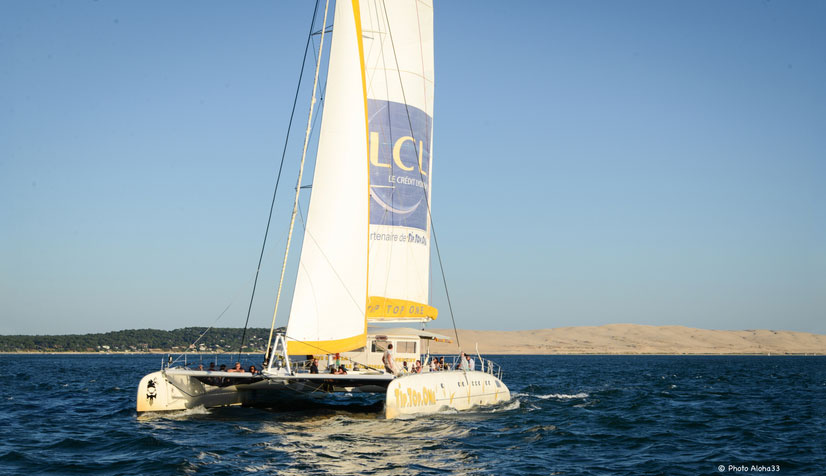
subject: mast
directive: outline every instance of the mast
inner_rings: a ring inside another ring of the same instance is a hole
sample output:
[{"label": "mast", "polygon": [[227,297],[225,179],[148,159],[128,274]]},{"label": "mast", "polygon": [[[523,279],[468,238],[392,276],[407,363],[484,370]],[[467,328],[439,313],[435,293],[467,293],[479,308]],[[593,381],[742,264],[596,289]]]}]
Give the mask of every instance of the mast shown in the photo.
[{"label": "mast", "polygon": [[316,95],[321,64],[327,20],[329,0],[325,1],[325,8],[323,20],[316,68],[315,71],[310,107],[299,169],[299,173],[295,190],[294,206],[292,212],[288,235],[276,299],[266,353],[265,354],[268,363],[271,367],[270,351],[277,313],[279,306],[284,279],[292,237],[298,206],[305,161],[311,133],[314,108],[316,101]]}]

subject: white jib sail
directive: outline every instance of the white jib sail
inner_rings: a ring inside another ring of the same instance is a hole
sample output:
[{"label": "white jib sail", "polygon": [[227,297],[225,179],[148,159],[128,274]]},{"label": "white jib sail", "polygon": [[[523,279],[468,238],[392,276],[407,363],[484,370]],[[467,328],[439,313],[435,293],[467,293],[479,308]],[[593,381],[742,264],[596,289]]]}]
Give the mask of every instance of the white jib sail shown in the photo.
[{"label": "white jib sail", "polygon": [[341,352],[364,346],[366,338],[366,326],[368,203],[367,137],[363,70],[356,12],[351,1],[341,0],[336,2],[334,26],[323,115],[311,196],[295,288],[287,330],[288,353],[293,355]]},{"label": "white jib sail", "polygon": [[368,106],[370,171],[370,215],[368,321],[428,320],[436,318],[436,310],[429,306],[430,243],[431,233],[429,207],[431,198],[434,79],[432,0],[365,0],[360,6],[364,43]]}]

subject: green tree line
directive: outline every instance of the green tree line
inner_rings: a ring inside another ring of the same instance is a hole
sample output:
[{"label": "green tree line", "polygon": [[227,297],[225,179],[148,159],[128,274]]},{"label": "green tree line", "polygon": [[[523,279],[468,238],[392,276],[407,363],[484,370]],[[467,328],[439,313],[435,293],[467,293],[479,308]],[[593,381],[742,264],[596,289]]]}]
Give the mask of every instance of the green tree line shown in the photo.
[{"label": "green tree line", "polygon": [[[47,352],[99,352],[116,351],[121,352],[138,351],[183,351],[187,349],[203,352],[237,352],[244,330],[239,328],[212,328],[205,335],[206,327],[188,327],[169,331],[153,329],[137,329],[91,334],[47,335],[0,335],[0,352],[19,352],[24,351]],[[246,334],[244,352],[265,351],[269,332],[269,328],[248,328]]]}]

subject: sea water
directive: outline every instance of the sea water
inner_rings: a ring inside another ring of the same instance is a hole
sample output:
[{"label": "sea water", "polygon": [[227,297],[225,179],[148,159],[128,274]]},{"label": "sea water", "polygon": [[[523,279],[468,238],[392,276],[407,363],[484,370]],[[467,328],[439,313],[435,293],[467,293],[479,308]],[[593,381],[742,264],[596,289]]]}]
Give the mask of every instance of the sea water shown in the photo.
[{"label": "sea water", "polygon": [[345,474],[396,475],[441,474],[674,475],[766,473],[815,475],[826,474],[826,357],[708,356],[493,356],[504,368],[504,380],[513,394],[512,401],[496,407],[385,421],[381,405],[326,406],[312,411],[280,412],[245,408],[197,409],[167,414],[135,415],[135,395],[140,377],[161,367],[160,355],[1,355],[0,360],[0,474],[114,474],[134,475]]}]

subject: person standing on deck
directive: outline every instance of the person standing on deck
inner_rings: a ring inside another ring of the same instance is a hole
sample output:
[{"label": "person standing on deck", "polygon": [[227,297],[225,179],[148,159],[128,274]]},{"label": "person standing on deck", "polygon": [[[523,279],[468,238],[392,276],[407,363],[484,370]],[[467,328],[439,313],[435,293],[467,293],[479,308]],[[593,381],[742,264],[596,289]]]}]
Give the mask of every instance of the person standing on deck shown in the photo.
[{"label": "person standing on deck", "polygon": [[394,344],[390,343],[384,353],[382,360],[386,371],[393,374],[393,375],[397,375],[399,371],[396,365],[393,349],[393,345]]},{"label": "person standing on deck", "polygon": [[455,367],[457,370],[461,370],[465,371],[469,370],[468,365],[469,365],[467,359],[465,352],[461,352],[459,357],[459,361],[457,363]]}]

